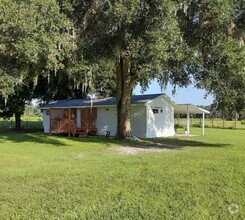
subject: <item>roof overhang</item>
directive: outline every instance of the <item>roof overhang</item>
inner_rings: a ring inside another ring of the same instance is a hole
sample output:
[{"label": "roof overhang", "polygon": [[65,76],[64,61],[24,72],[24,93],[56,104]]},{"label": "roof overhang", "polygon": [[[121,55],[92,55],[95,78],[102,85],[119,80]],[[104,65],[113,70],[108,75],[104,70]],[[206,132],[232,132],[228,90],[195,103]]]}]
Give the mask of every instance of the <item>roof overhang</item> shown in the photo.
[{"label": "roof overhang", "polygon": [[210,112],[202,108],[195,106],[191,104],[176,104],[174,107],[174,113],[177,114],[187,114],[188,111],[191,114],[210,114]]},{"label": "roof overhang", "polygon": [[[77,106],[61,107],[37,107],[41,110],[57,109],[72,109],[70,108],[74,109],[89,108],[91,108],[91,104],[90,106]],[[93,108],[116,108],[116,105],[92,105]],[[139,103],[135,104],[131,104],[130,106],[142,106],[145,104],[143,103]]]},{"label": "roof overhang", "polygon": [[155,99],[150,100],[144,104],[147,105],[154,101],[156,99],[162,98],[163,99],[167,102],[173,106],[174,106],[177,104],[171,100],[166,94],[161,94],[161,95],[155,98]]},{"label": "roof overhang", "polygon": [[[58,108],[62,109],[77,108],[88,108],[92,106],[97,108],[110,107],[116,107],[116,98],[114,97],[107,97],[109,98],[97,99],[81,99],[69,100],[65,100],[55,101],[44,105],[39,107],[41,110]],[[142,106],[146,103],[160,97],[165,97],[165,100],[167,100],[167,96],[163,94],[150,94],[146,95],[136,95],[131,97],[131,106]]]}]

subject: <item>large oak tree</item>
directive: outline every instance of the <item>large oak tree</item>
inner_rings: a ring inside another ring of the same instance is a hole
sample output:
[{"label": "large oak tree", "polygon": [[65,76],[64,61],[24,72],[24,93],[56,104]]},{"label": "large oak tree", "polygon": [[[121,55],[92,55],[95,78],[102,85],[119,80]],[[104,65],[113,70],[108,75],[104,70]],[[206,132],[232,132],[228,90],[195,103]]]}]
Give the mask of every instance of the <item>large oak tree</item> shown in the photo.
[{"label": "large oak tree", "polygon": [[85,11],[83,19],[84,57],[98,59],[105,57],[115,61],[115,73],[117,85],[117,138],[121,139],[130,134],[130,101],[133,88],[136,82],[140,82],[143,87],[147,87],[149,80],[156,77],[162,85],[168,82],[184,86],[193,81],[197,87],[206,89],[215,95],[215,101],[230,108],[244,109],[244,29],[243,25],[244,17],[244,3],[240,0],[185,0],[181,1],[167,0],[156,0],[152,1],[142,0],[111,0],[97,1],[85,1],[84,6]]},{"label": "large oak tree", "polygon": [[116,80],[117,116],[117,138],[121,139],[131,134],[130,119],[130,102],[133,88],[137,82],[146,87],[150,79],[157,78],[163,84],[170,80],[181,85],[187,85],[190,81],[188,70],[188,63],[192,63],[193,55],[194,51],[186,44],[179,26],[178,11],[183,6],[177,1],[173,1],[169,0],[165,1],[156,1],[120,0],[118,1],[83,1],[83,8],[84,10],[82,28],[82,40],[81,47],[85,59],[95,62],[102,59],[112,62],[113,73]]}]

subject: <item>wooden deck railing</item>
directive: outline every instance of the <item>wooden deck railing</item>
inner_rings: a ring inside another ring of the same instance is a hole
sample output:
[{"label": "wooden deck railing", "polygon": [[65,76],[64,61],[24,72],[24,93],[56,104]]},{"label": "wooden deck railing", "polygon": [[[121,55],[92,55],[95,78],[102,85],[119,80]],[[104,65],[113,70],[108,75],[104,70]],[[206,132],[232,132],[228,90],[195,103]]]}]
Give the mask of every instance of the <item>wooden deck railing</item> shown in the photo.
[{"label": "wooden deck railing", "polygon": [[86,133],[87,134],[89,130],[89,127],[87,121],[83,119],[81,119],[81,127],[85,134]]},{"label": "wooden deck railing", "polygon": [[70,132],[75,138],[76,132],[76,128],[77,130],[76,124],[72,119],[71,121],[70,128]]},{"label": "wooden deck railing", "polygon": [[68,132],[69,128],[69,119],[65,118],[59,119],[61,118],[58,118],[54,119],[50,119],[50,130],[56,132]]},{"label": "wooden deck railing", "polygon": [[90,119],[84,120],[86,119],[81,119],[81,128],[77,128],[76,124],[73,120],[69,120],[69,118],[65,118],[59,119],[61,118],[56,118],[54,119],[50,119],[50,132],[62,132],[71,134],[74,136],[78,133],[85,135],[86,135],[90,132],[95,132],[96,130],[96,120],[92,119]]}]

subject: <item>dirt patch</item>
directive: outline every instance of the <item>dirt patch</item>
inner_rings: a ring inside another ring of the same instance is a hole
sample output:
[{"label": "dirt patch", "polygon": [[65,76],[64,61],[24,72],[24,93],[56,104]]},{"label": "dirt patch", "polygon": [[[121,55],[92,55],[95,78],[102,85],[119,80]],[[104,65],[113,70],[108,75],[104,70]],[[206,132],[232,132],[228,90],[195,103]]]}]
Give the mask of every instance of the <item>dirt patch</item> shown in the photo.
[{"label": "dirt patch", "polygon": [[133,147],[127,146],[129,147],[113,147],[109,149],[112,150],[122,154],[136,154],[150,152],[166,152],[171,151],[174,149],[164,148],[155,148],[150,146],[148,147]]},{"label": "dirt patch", "polygon": [[185,134],[175,134],[175,136],[182,137],[196,137],[201,135],[195,135],[189,134],[188,136]]},{"label": "dirt patch", "polygon": [[73,152],[71,155],[72,158],[76,160],[79,160],[83,158],[83,154],[81,153],[77,153]]}]

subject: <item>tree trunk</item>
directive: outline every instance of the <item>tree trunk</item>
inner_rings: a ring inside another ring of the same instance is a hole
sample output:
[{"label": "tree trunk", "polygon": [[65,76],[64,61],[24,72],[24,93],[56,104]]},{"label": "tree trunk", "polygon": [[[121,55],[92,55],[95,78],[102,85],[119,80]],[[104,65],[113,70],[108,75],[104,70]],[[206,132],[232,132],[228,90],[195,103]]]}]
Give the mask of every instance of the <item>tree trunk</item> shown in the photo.
[{"label": "tree trunk", "polygon": [[131,135],[130,111],[130,107],[131,99],[132,92],[135,81],[130,74],[130,61],[127,59],[120,57],[119,60],[117,74],[117,92],[116,96],[117,100],[117,130],[116,139],[120,140],[125,138],[126,137]]},{"label": "tree trunk", "polygon": [[21,128],[21,117],[20,113],[15,113],[15,128],[16,130],[20,130]]}]

